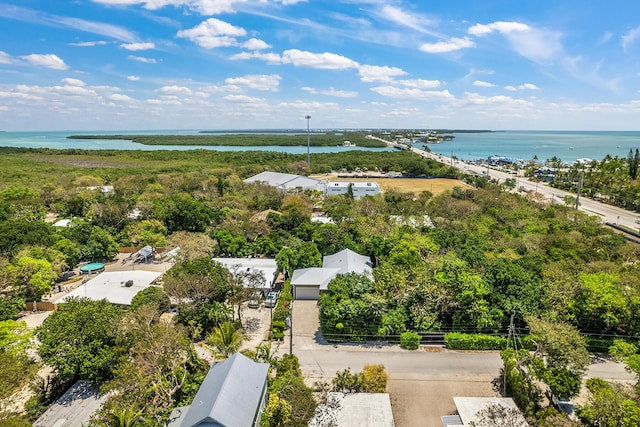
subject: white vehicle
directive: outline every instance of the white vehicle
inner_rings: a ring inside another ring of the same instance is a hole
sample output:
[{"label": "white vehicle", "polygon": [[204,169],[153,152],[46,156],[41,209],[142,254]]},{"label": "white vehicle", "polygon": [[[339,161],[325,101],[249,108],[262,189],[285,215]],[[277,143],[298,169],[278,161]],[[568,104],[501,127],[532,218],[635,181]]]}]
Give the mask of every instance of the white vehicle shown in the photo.
[{"label": "white vehicle", "polygon": [[277,293],[275,292],[269,292],[265,300],[265,307],[270,308],[272,308],[276,306],[277,300]]}]

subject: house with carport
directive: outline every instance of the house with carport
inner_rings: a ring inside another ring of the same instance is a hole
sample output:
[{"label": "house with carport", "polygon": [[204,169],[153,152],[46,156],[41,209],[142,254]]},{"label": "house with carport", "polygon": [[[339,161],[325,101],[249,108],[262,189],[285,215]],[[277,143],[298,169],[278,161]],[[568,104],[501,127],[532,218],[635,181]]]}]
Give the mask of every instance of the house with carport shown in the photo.
[{"label": "house with carport", "polygon": [[332,255],[323,256],[323,268],[315,267],[295,270],[292,275],[291,284],[294,299],[301,300],[318,300],[321,292],[326,291],[329,283],[332,280],[339,274],[357,273],[372,277],[372,267],[370,257],[361,255],[349,249],[346,249]]}]

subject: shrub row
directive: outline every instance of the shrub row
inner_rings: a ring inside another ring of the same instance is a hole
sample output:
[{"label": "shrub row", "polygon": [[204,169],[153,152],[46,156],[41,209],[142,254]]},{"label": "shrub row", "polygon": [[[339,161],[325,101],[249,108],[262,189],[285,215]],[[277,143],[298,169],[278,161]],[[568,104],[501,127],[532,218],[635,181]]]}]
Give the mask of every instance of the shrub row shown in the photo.
[{"label": "shrub row", "polygon": [[273,311],[270,338],[277,341],[281,341],[284,337],[285,321],[291,314],[291,308],[292,296],[290,288],[290,282],[287,280],[279,296],[276,306]]},{"label": "shrub row", "polygon": [[444,339],[446,348],[458,350],[504,350],[506,347],[507,341],[506,337],[480,334],[469,334],[454,332],[445,334]]}]

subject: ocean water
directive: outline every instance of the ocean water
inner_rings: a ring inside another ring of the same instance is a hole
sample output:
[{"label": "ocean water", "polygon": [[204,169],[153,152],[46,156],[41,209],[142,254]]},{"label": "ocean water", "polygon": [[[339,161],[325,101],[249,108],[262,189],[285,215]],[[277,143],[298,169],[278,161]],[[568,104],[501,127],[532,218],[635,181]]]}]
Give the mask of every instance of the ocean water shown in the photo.
[{"label": "ocean water", "polygon": [[[455,133],[454,141],[448,141],[437,144],[428,144],[431,151],[448,156],[454,155],[461,159],[472,160],[485,159],[490,156],[495,155],[527,160],[537,156],[540,161],[556,156],[569,163],[582,158],[600,160],[607,155],[626,157],[630,149],[640,148],[640,131],[503,131],[480,133]],[[106,149],[129,150],[176,150],[205,149],[221,151],[253,151],[262,150],[306,154],[307,150],[306,144],[296,147],[283,147],[275,146],[253,147],[219,146],[214,147],[198,146],[153,146],[143,145],[123,140],[87,140],[67,139],[67,136],[77,134],[164,134],[187,135],[199,134],[197,130],[98,131],[50,131],[0,132],[0,147],[42,148],[62,149],[71,148],[93,150]],[[311,147],[311,153],[338,152],[355,150],[389,151],[385,148],[340,147]],[[416,145],[421,148],[423,143]]]},{"label": "ocean water", "polygon": [[447,156],[454,155],[463,160],[470,160],[485,159],[490,156],[495,155],[525,160],[529,160],[536,156],[541,161],[557,156],[565,162],[570,163],[578,159],[602,160],[606,155],[626,157],[630,149],[640,149],[640,132],[636,131],[507,131],[503,132],[477,133],[456,133],[453,141],[448,141],[437,144],[428,144],[431,151]]}]

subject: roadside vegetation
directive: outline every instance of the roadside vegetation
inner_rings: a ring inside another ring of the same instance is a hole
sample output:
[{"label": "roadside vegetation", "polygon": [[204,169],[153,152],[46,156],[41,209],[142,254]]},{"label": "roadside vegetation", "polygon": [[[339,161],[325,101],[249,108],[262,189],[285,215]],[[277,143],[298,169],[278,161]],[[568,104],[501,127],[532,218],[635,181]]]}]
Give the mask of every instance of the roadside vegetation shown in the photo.
[{"label": "roadside vegetation", "polygon": [[[39,300],[55,290],[55,281],[82,261],[111,261],[122,246],[182,247],[175,266],[165,274],[163,288],[141,294],[129,310],[83,300],[67,302],[36,331],[41,359],[53,368],[58,382],[68,384],[79,379],[97,380],[114,393],[94,422],[98,425],[115,416],[131,414],[143,425],[159,425],[175,406],[189,404],[208,368],[197,356],[192,343],[203,340],[222,358],[236,351],[242,333],[239,307],[253,294],[242,285],[244,279],[211,260],[211,256],[273,256],[282,270],[320,266],[323,256],[348,248],[371,257],[373,278],[352,274],[337,277],[319,299],[322,334],[330,341],[380,340],[400,343],[409,350],[419,346],[421,334],[457,332],[448,338],[459,345],[487,346],[491,339],[464,344],[465,334],[506,337],[513,315],[513,327],[519,336],[529,336],[526,355],[514,350],[504,355],[506,373],[514,376],[510,390],[530,390],[515,366],[526,366],[530,374],[556,392],[570,396],[584,372],[584,336],[591,337],[591,350],[607,351],[611,345],[631,345],[615,353],[635,370],[640,332],[640,247],[603,227],[598,220],[562,205],[541,205],[488,183],[484,177],[467,178],[476,188],[458,187],[435,197],[429,192],[389,192],[355,201],[350,195],[326,198],[311,192],[284,194],[264,185],[243,183],[243,179],[265,170],[301,173],[363,169],[397,171],[416,176],[457,177],[457,172],[446,165],[400,152],[350,152],[314,155],[310,172],[304,156],[267,152],[220,153],[206,150],[141,152],[0,149],[0,165],[3,175],[0,192],[0,321],[16,321],[26,301]],[[304,425],[316,407],[300,376],[298,362],[288,358],[273,363],[275,395],[266,408],[292,425]],[[610,384],[590,383],[593,399],[580,415],[588,425],[602,425],[595,422],[616,395]],[[288,286],[273,313],[272,338],[281,340],[292,294]],[[6,355],[33,367],[23,346],[9,342],[0,348]],[[32,418],[54,397],[53,387],[46,386],[33,403]],[[43,220],[48,212],[71,220],[71,227],[55,227]],[[173,322],[160,321],[160,315],[167,310],[169,298],[178,304]],[[322,225],[309,220],[314,209],[324,211],[334,222]],[[429,215],[433,226],[416,225],[405,219]],[[573,353],[564,352],[558,333],[571,338]],[[625,390],[627,401],[640,402],[636,388]],[[541,401],[535,395],[522,405],[538,410]],[[270,358],[263,348],[254,357]],[[101,192],[102,185],[113,186],[113,192]],[[18,330],[16,324],[8,323],[8,330]]]}]

